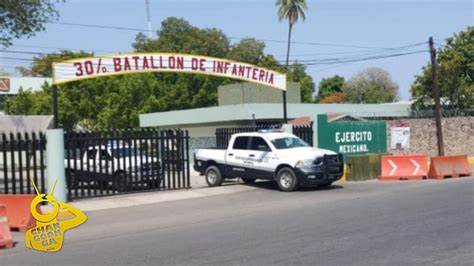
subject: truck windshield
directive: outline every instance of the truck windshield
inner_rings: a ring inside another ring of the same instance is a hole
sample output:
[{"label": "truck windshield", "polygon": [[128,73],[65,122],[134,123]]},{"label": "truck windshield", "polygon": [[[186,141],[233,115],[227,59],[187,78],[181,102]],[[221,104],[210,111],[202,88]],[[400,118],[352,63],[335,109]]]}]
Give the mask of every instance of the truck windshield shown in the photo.
[{"label": "truck windshield", "polygon": [[286,138],[281,138],[275,139],[271,141],[273,145],[274,145],[276,149],[285,149],[303,147],[309,147],[309,145],[302,140],[296,137],[284,137]]},{"label": "truck windshield", "polygon": [[112,152],[112,156],[117,158],[124,157],[136,156],[140,156],[141,153],[139,149],[135,150],[134,148],[120,148],[116,149],[113,149]]}]

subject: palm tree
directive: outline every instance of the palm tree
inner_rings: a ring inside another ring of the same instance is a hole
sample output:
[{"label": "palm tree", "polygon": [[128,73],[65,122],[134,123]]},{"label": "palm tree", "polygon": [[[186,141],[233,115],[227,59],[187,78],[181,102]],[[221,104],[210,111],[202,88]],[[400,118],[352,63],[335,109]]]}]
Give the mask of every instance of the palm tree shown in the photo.
[{"label": "palm tree", "polygon": [[[308,8],[305,0],[277,0],[276,5],[278,8],[278,15],[279,21],[284,21],[282,20],[288,19],[289,24],[288,41],[287,46],[286,67],[288,71],[289,62],[290,50],[292,28],[296,23],[300,17],[303,22],[305,19],[305,12]],[[283,91],[284,115],[284,121],[286,124],[287,120],[286,95],[286,91]]]}]

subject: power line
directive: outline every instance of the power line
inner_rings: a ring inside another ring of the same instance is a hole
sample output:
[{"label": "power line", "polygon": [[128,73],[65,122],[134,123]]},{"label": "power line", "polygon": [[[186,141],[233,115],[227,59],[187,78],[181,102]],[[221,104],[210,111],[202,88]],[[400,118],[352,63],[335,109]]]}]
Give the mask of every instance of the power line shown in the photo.
[{"label": "power line", "polygon": [[117,51],[103,50],[92,50],[88,49],[72,48],[57,47],[45,46],[26,45],[20,44],[14,44],[13,46],[29,48],[45,49],[52,50],[65,50],[76,51],[91,52],[95,52],[114,53],[121,53]]},{"label": "power line", "polygon": [[[72,26],[95,28],[109,29],[118,30],[128,31],[143,32],[148,32],[148,30],[144,29],[124,27],[112,26],[93,24],[74,23],[66,22],[49,22],[49,24]],[[348,48],[369,49],[385,49],[389,50],[394,48],[375,47],[371,46],[348,45],[344,44],[336,44],[316,42],[311,42],[291,41],[290,43],[294,44],[309,45],[317,46],[340,47]],[[288,42],[285,40],[263,39],[258,39],[258,40],[266,42],[279,43],[285,44]],[[232,36],[228,36],[229,39],[237,39],[241,40],[247,38]],[[427,42],[422,42],[425,43]]]},{"label": "power line", "polygon": [[[315,59],[313,59],[295,60],[296,62],[301,63],[319,63],[339,61],[351,60],[355,60],[365,58],[369,58],[381,56],[386,56],[397,55],[400,53],[393,53],[395,52],[389,53],[382,53],[382,55],[379,51],[378,53],[371,54],[373,53],[368,53],[358,56],[343,57]],[[418,51],[413,51],[411,50],[406,53],[411,52],[420,52]]]},{"label": "power line", "polygon": [[49,53],[34,52],[26,51],[24,51],[8,50],[0,50],[0,53],[8,53],[23,54],[40,55],[44,55]]},{"label": "power line", "polygon": [[381,59],[395,57],[410,55],[429,52],[426,50],[422,50],[420,51],[410,52],[393,54],[387,55],[375,56],[363,58],[356,59],[352,59],[337,61],[336,60],[331,62],[321,62],[305,63],[304,65],[308,66],[313,65],[326,65],[343,63],[347,63],[364,61]]},{"label": "power line", "polygon": [[[322,54],[324,53],[316,54],[312,54],[294,55],[292,56],[294,60],[302,61],[304,61],[294,57],[306,57],[318,55],[327,55],[346,54],[356,56],[365,56],[373,54],[385,53],[398,50],[401,51],[415,51],[410,49],[418,46],[428,44],[425,42],[420,42],[422,43],[418,43],[396,47],[392,47],[384,49],[374,49],[370,51],[351,51],[331,53]],[[283,61],[281,59],[277,61]]]},{"label": "power line", "polygon": [[0,59],[7,60],[11,60],[24,61],[28,61],[32,62],[35,60],[31,59],[23,58],[7,57],[0,57]]},{"label": "power line", "polygon": [[[299,63],[299,65],[307,66],[324,65],[328,65],[348,63],[364,61],[382,59],[394,57],[397,57],[409,55],[428,52],[426,50],[422,50],[420,51],[410,52],[385,55],[381,55],[362,58],[344,59],[340,59],[329,61],[315,61],[311,62]],[[10,60],[27,61],[32,62],[35,60],[31,59],[14,57],[0,57],[0,59],[6,60]],[[269,68],[272,69],[281,69],[284,67],[275,67],[273,68]],[[41,61],[44,63],[52,63],[52,61]],[[110,64],[103,64],[107,66],[113,66]]]},{"label": "power line", "polygon": [[[70,48],[62,47],[43,46],[35,45],[15,44],[11,47],[19,47],[32,48],[48,50],[61,50],[80,51],[84,52],[101,53],[99,52],[106,53],[127,53],[125,52],[95,49],[97,50],[87,49],[76,48],[68,47]],[[380,49],[374,49],[371,51],[351,51],[337,52],[325,53],[303,54],[296,54],[291,57],[306,57],[324,55],[350,54],[354,54],[354,56],[359,55],[361,56],[366,55],[373,53],[382,52]],[[409,47],[426,43],[418,43],[418,44],[395,47],[386,48],[386,49],[393,50],[409,48]],[[39,54],[47,54],[49,53],[43,52],[33,52]],[[276,55],[272,55],[276,58],[279,56],[285,56],[287,55]],[[283,61],[282,59],[277,61]]]},{"label": "power line", "polygon": [[[294,63],[301,65],[318,65],[329,64],[349,62],[382,58],[386,58],[395,56],[406,55],[414,53],[425,52],[423,51],[414,51],[414,52],[390,54],[375,55],[363,57],[353,57],[331,58],[316,59],[300,60],[295,60]],[[4,50],[1,52],[6,53],[29,54],[41,55],[43,53],[34,52],[18,51]],[[1,59],[12,60],[29,61],[34,62],[35,60],[30,58],[26,58],[10,57],[1,57]],[[280,61],[276,61],[280,64],[283,63]],[[49,61],[41,61],[47,63]]]},{"label": "power line", "polygon": [[[345,60],[352,60],[371,55],[374,56],[379,55],[382,53],[386,53],[391,51],[404,50],[413,51],[407,49],[421,45],[426,43],[422,42],[422,43],[418,43],[407,45],[389,48],[390,50],[377,51],[379,50],[365,52],[361,53],[357,53],[353,56],[347,57],[325,58],[317,59],[300,59],[296,58],[292,60],[300,63],[307,62],[313,63],[324,62],[338,61]],[[0,52],[7,53],[25,54],[34,55],[44,55],[49,53],[45,53],[37,51],[29,51],[9,50],[0,50]],[[278,63],[282,63],[282,60],[277,60]],[[29,47],[36,47],[34,46],[26,46]],[[383,56],[388,55],[386,54],[382,54]],[[57,54],[56,52],[52,54]]]},{"label": "power line", "polygon": [[148,32],[148,30],[136,28],[120,27],[115,26],[111,26],[92,24],[73,23],[65,22],[48,22],[48,24],[53,24],[71,26],[77,26],[82,27],[95,28],[110,29],[127,31],[144,32]]}]

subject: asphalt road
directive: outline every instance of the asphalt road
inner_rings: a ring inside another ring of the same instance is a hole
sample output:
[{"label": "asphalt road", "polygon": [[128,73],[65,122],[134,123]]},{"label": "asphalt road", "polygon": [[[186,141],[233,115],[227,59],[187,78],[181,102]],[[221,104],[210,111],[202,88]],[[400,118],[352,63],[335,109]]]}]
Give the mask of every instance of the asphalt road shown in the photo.
[{"label": "asphalt road", "polygon": [[474,265],[474,177],[454,179],[394,182],[341,182],[329,189],[312,189],[290,193],[279,192],[272,183],[257,183],[258,188],[237,193],[124,208],[89,212],[87,223],[66,233],[66,239],[62,250],[54,255],[25,249],[23,240],[14,249],[0,250],[0,265],[22,264],[27,265],[121,265],[125,264],[142,265],[364,265]]}]

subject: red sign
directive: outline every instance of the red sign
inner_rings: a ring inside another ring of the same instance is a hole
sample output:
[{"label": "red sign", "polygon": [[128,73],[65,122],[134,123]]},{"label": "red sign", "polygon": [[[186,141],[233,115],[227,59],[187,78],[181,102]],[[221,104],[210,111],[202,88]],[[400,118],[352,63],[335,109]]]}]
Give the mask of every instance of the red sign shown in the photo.
[{"label": "red sign", "polygon": [[0,78],[0,91],[6,92],[10,91],[10,79],[8,78]]}]

